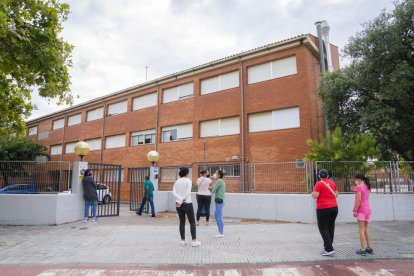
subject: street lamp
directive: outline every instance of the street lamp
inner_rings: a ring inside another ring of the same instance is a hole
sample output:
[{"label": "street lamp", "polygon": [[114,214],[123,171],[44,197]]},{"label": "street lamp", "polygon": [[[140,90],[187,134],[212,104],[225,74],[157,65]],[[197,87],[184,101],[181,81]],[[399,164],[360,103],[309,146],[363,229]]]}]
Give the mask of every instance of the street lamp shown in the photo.
[{"label": "street lamp", "polygon": [[152,164],[154,168],[155,164],[159,159],[159,153],[156,151],[150,151],[147,155],[147,158]]},{"label": "street lamp", "polygon": [[83,141],[79,141],[74,147],[75,154],[79,156],[82,162],[83,157],[87,155],[89,153],[90,149],[88,143],[87,143]]}]

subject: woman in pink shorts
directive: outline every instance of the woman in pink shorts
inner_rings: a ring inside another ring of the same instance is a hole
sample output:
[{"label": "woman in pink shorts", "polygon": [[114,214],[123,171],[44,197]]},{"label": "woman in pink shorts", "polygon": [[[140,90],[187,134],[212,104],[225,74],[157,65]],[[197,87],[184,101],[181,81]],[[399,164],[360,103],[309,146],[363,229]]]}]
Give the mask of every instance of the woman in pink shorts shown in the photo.
[{"label": "woman in pink shorts", "polygon": [[371,186],[368,178],[362,173],[357,173],[354,178],[357,186],[354,188],[355,194],[355,200],[353,212],[354,217],[357,219],[359,227],[360,245],[361,247],[355,252],[360,255],[373,254],[373,250],[371,246],[371,237],[368,228],[369,221],[371,220],[371,210],[369,201],[369,197],[371,190]]}]

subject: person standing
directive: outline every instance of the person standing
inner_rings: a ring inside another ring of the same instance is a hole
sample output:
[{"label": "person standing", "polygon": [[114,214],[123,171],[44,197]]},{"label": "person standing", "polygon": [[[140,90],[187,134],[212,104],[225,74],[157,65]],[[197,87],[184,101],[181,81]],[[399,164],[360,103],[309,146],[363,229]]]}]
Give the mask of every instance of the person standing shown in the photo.
[{"label": "person standing", "polygon": [[185,167],[181,167],[179,171],[180,178],[175,181],[173,188],[173,194],[176,199],[176,210],[178,214],[179,218],[179,229],[181,240],[180,244],[183,246],[186,245],[185,238],[185,222],[187,217],[190,224],[190,228],[192,239],[192,246],[196,247],[201,245],[201,242],[196,240],[196,226],[194,214],[194,210],[191,198],[191,194],[192,182],[188,177],[189,169]]},{"label": "person standing", "polygon": [[317,219],[319,231],[322,237],[324,244],[324,249],[321,255],[324,256],[332,256],[335,252],[333,246],[334,235],[335,225],[335,221],[338,214],[338,207],[336,199],[338,195],[336,184],[328,178],[329,174],[327,170],[323,169],[319,171],[319,175],[320,181],[317,182],[314,187],[314,190],[311,195],[316,201],[316,209]]},{"label": "person standing", "polygon": [[98,201],[97,190],[97,186],[95,181],[92,176],[92,172],[91,169],[86,169],[84,173],[84,176],[82,180],[83,191],[83,197],[85,201],[84,216],[84,223],[88,223],[89,213],[89,207],[92,203],[92,222],[96,222],[97,199]]},{"label": "person standing", "polygon": [[150,181],[148,176],[145,176],[144,189],[144,195],[139,209],[136,213],[140,216],[142,215],[142,211],[144,207],[147,200],[148,199],[150,203],[151,207],[152,217],[155,217],[155,211],[153,197],[154,186],[152,182]]},{"label": "person standing", "polygon": [[356,254],[362,255],[366,255],[366,253],[373,254],[374,252],[371,246],[371,236],[368,230],[368,225],[371,219],[371,209],[369,200],[369,196],[371,191],[371,187],[369,179],[363,173],[357,173],[354,178],[356,183],[355,192],[355,199],[353,213],[354,217],[357,219],[359,228],[360,244],[360,249],[356,250]]},{"label": "person standing", "polygon": [[217,238],[223,238],[224,236],[224,227],[223,210],[225,199],[225,195],[226,185],[223,179],[224,175],[223,171],[219,170],[217,170],[215,174],[218,179],[214,187],[211,191],[211,193],[215,195],[215,211],[214,215],[218,228],[218,234],[213,237]]},{"label": "person standing", "polygon": [[212,182],[210,178],[209,177],[209,172],[205,170],[201,170],[203,171],[200,171],[200,176],[197,180],[198,189],[197,194],[197,202],[198,206],[197,211],[197,222],[198,224],[203,211],[204,210],[206,218],[206,225],[210,224],[209,223],[210,212],[211,198],[211,193],[209,189],[209,188]]}]

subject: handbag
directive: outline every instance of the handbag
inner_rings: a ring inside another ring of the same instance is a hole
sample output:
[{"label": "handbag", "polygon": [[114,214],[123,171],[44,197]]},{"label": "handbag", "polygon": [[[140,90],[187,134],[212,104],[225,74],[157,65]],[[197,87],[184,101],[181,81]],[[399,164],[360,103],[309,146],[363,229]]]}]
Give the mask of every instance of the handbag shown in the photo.
[{"label": "handbag", "polygon": [[215,200],[216,203],[218,203],[222,204],[223,203],[223,199],[219,198],[216,197]]}]

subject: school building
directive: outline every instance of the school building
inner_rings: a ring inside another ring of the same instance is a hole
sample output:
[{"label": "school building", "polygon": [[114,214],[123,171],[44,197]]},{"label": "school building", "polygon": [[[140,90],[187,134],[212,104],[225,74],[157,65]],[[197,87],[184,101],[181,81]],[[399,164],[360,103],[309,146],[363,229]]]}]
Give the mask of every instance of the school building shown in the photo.
[{"label": "school building", "polygon": [[[74,161],[80,158],[74,154],[74,145],[82,140],[89,144],[90,152],[84,159],[91,162],[122,165],[121,186],[121,199],[129,198],[130,169],[152,166],[147,159],[147,153],[154,149],[161,155],[157,164],[160,169],[159,181],[160,190],[170,190],[177,175],[177,167],[187,166],[191,169],[192,179],[195,180],[202,165],[211,169],[224,168],[229,180],[228,191],[248,191],[248,187],[241,184],[242,164],[266,163],[292,161],[300,163],[309,150],[307,139],[319,140],[323,137],[324,129],[323,111],[317,93],[321,73],[317,38],[310,33],[270,44],[178,72],[83,103],[27,122],[27,136],[46,146],[53,161]],[[338,48],[330,44],[333,67],[339,68]],[[261,190],[266,193],[266,185]]]}]

